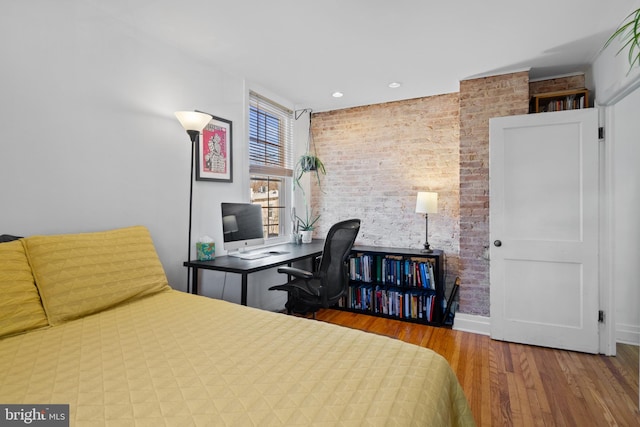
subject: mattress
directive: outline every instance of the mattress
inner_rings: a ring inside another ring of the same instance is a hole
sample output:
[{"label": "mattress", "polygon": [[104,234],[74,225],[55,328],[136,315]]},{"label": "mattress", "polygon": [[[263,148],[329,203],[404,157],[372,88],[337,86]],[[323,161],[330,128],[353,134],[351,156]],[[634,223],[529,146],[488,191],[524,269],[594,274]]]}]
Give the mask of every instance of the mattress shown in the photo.
[{"label": "mattress", "polygon": [[433,351],[393,339],[316,321],[269,312],[172,290],[166,290],[61,324],[0,339],[0,404],[69,404],[70,425],[82,426],[204,426],[337,425],[460,426],[475,425],[461,387],[446,360]]}]

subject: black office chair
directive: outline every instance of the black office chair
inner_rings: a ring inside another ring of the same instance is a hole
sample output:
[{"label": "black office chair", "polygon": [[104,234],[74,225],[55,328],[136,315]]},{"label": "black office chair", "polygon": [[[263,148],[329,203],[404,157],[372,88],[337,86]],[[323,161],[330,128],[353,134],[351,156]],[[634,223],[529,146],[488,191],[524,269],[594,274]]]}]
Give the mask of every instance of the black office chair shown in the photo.
[{"label": "black office chair", "polygon": [[348,258],[360,227],[360,219],[351,219],[334,224],[330,229],[326,238],[319,266],[314,273],[293,267],[279,267],[277,272],[291,275],[294,279],[285,284],[271,287],[268,290],[280,290],[288,292],[288,299],[285,305],[288,314],[294,312],[302,314],[312,312],[314,318],[317,310],[321,308],[327,308],[336,304],[342,296],[346,294],[348,286]]}]

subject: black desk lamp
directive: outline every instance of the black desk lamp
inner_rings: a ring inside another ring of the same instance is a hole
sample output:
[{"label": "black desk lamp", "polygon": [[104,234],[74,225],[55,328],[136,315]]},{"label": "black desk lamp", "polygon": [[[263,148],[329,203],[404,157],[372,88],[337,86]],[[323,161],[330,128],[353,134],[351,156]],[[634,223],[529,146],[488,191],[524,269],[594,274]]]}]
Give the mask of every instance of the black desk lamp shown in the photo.
[{"label": "black desk lamp", "polygon": [[434,192],[418,192],[417,196],[416,207],[416,213],[424,213],[425,219],[425,239],[424,248],[421,252],[428,253],[433,252],[428,241],[428,213],[437,213],[438,209],[438,194]]}]

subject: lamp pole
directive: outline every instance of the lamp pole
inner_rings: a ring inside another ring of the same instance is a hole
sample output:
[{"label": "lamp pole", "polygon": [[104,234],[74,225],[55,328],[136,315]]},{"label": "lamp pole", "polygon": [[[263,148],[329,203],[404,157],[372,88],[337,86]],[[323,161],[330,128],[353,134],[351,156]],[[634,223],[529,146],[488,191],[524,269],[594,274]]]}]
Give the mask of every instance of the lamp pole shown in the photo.
[{"label": "lamp pole", "polygon": [[[194,174],[195,152],[195,145],[198,139],[199,131],[189,130],[187,132],[191,139],[191,155],[190,178],[190,186],[189,209],[188,234],[188,244],[187,261],[190,261],[191,247],[192,223],[192,214],[193,188]],[[194,293],[192,287],[197,285],[191,283],[191,269],[187,267],[187,292]]]},{"label": "lamp pole", "polygon": [[[191,245],[193,198],[194,165],[195,163],[195,145],[197,141],[201,130],[203,130],[212,117],[211,115],[196,111],[179,111],[175,113],[177,118],[190,137],[191,143],[190,187],[189,202],[188,237],[188,243],[187,262],[190,261],[191,253]],[[191,269],[187,267],[187,292],[196,293],[197,284],[191,284]]]},{"label": "lamp pole", "polygon": [[430,247],[430,245],[428,241],[428,213],[425,213],[425,239],[424,248],[421,252],[428,253],[432,253],[433,251]]}]

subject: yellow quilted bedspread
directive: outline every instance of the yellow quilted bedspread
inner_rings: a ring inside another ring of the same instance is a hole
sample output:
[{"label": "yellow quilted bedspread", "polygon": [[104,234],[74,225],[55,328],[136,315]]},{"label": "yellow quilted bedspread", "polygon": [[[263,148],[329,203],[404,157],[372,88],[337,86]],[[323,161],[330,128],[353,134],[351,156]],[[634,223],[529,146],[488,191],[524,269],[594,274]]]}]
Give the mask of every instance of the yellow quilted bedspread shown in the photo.
[{"label": "yellow quilted bedspread", "polygon": [[0,340],[0,402],[38,404],[69,403],[71,426],[179,426],[360,425],[435,426],[474,425],[466,400],[454,374],[444,359],[432,351],[395,340],[316,321],[267,312],[169,290],[56,326]]}]

